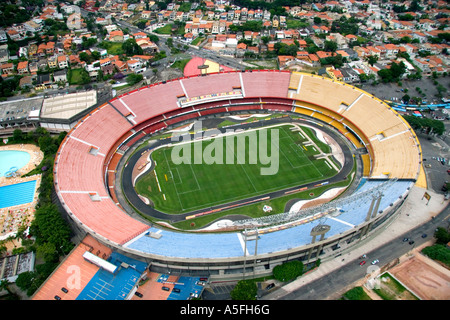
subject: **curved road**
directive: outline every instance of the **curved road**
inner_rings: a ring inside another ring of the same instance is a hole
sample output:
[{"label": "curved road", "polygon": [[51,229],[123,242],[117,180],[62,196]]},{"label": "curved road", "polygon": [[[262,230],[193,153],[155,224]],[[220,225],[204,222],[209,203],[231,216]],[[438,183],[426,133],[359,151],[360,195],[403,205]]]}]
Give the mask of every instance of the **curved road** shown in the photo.
[{"label": "curved road", "polygon": [[[138,196],[133,186],[132,179],[132,171],[142,152],[136,153],[128,159],[127,164],[123,169],[122,180],[122,187],[124,194],[130,203],[143,214],[159,219],[167,220],[173,222],[185,220],[187,216],[206,212],[212,210],[216,210],[234,205],[238,206],[251,201],[258,202],[258,199],[267,197],[276,198],[284,195],[286,191],[294,190],[300,188],[306,187],[310,188],[320,183],[325,182],[334,183],[345,180],[352,169],[354,160],[352,153],[347,145],[340,136],[330,129],[323,126],[316,125],[308,121],[308,124],[326,132],[338,143],[344,154],[345,162],[342,169],[334,176],[328,179],[302,185],[300,185],[277,191],[215,206],[203,209],[180,214],[167,214],[159,211],[145,204]],[[280,118],[263,121],[259,121],[254,123],[248,123],[232,127],[235,129],[247,129],[267,126],[272,124],[276,124],[284,122],[291,122],[304,123],[304,121],[299,121],[292,119]],[[143,152],[172,142],[170,138],[158,140],[150,146],[142,149]],[[225,134],[226,128],[216,128]]]},{"label": "curved road", "polygon": [[[360,260],[356,259],[329,273],[277,299],[280,300],[312,300],[339,299],[338,295],[342,293],[351,284],[364,278],[367,270],[366,266],[362,267],[359,264]],[[371,251],[366,253],[369,261],[376,258],[383,262],[383,263],[393,261],[397,258],[405,254],[415,247],[417,247],[430,240],[434,233],[437,227],[448,228],[448,219],[450,212],[450,206],[447,205],[445,209],[434,218],[417,227],[412,229],[381,246]],[[407,242],[401,241],[405,236],[415,241],[414,245],[411,245]],[[271,294],[261,299],[273,299]],[[422,238],[423,233],[427,234],[427,238]]]}]

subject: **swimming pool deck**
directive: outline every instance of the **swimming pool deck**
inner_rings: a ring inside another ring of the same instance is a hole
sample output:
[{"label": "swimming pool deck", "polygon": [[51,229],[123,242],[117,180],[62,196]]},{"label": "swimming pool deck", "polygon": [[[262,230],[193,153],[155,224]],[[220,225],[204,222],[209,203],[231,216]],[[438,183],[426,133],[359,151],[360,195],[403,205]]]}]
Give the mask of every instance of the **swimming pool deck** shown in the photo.
[{"label": "swimming pool deck", "polygon": [[[30,161],[23,167],[18,170],[18,173],[21,175],[25,174],[29,172],[35,168],[40,164],[44,157],[43,153],[37,146],[30,144],[18,144],[16,145],[12,145],[0,146],[0,151],[24,151],[30,153]],[[0,186],[12,184],[27,181],[20,178],[7,178],[3,176],[0,179]]]},{"label": "swimming pool deck", "polygon": [[[19,227],[23,225],[30,226],[32,221],[33,220],[38,197],[37,189],[39,188],[41,181],[41,174],[25,177],[18,176],[10,178],[0,177],[0,187],[12,185],[36,180],[34,196],[31,202],[29,202],[13,206],[0,209],[0,240],[2,240],[15,235]],[[0,151],[8,150],[25,151],[30,154],[30,161],[23,167],[18,170],[19,175],[26,174],[35,168],[40,164],[44,156],[42,151],[37,146],[30,144],[22,144],[18,145],[9,145],[0,147]],[[9,241],[6,245],[8,252],[19,245],[19,243],[13,243],[13,241]]]}]

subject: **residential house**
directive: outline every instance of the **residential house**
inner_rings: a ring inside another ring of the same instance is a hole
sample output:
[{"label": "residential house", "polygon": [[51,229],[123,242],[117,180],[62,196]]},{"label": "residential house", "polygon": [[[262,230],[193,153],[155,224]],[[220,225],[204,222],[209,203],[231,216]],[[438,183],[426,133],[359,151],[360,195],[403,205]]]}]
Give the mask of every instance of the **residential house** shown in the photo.
[{"label": "residential house", "polygon": [[123,42],[124,40],[124,35],[122,30],[114,30],[109,33],[107,37],[107,40],[113,42]]},{"label": "residential house", "polygon": [[140,38],[136,40],[137,45],[139,45],[145,53],[153,54],[154,53],[158,52],[158,46],[148,38]]},{"label": "residential house", "polygon": [[309,54],[309,59],[313,66],[313,67],[317,67],[321,65],[319,57],[315,54]]},{"label": "residential house", "polygon": [[7,35],[5,31],[6,30],[1,29],[0,32],[0,43],[4,43],[8,41]]},{"label": "residential house", "polygon": [[31,73],[35,73],[39,70],[38,66],[38,62],[36,61],[32,61],[34,62],[30,62],[29,65],[29,72]]},{"label": "residential house", "polygon": [[296,60],[294,59],[296,58],[292,56],[280,55],[276,58],[278,58],[278,64],[280,69],[282,69],[286,67],[288,62]]},{"label": "residential house", "polygon": [[142,62],[136,59],[132,59],[127,61],[127,65],[128,69],[134,72],[142,68]]},{"label": "residential house", "polygon": [[100,58],[99,64],[100,62],[100,67],[105,67],[103,66],[111,65],[112,63],[110,58],[108,56],[107,58],[101,59]]},{"label": "residential house", "polygon": [[184,41],[188,42],[189,43],[193,41],[194,37],[193,33],[192,32],[188,32],[184,34]]},{"label": "residential house", "polygon": [[3,74],[10,75],[14,73],[14,64],[12,63],[4,63],[0,65],[1,73]]},{"label": "residential house", "polygon": [[7,49],[7,45],[4,45],[0,46],[0,63],[4,63],[8,62],[10,56],[9,55],[9,50]]},{"label": "residential house", "polygon": [[58,70],[53,73],[54,81],[55,82],[59,82],[66,83],[68,81],[67,78],[67,70]]},{"label": "residential house", "polygon": [[28,58],[32,58],[36,56],[37,56],[38,47],[36,43],[34,41],[33,43],[29,43],[28,48]]},{"label": "residential house", "polygon": [[21,78],[19,83],[19,87],[23,89],[27,88],[31,88],[33,87],[32,80],[33,82],[32,76],[28,75]]},{"label": "residential house", "polygon": [[46,43],[42,43],[38,46],[37,53],[40,57],[44,57],[46,55],[50,55],[54,54],[55,48],[55,42],[49,41],[51,42]]},{"label": "residential house", "polygon": [[342,75],[342,81],[346,83],[352,83],[359,82],[360,78],[359,77],[359,73],[358,73],[350,67],[345,67],[339,69]]},{"label": "residential house", "polygon": [[60,55],[57,57],[57,61],[58,67],[59,69],[63,69],[68,68],[68,59],[66,55]]},{"label": "residential house", "polygon": [[21,75],[25,74],[29,72],[28,63],[28,61],[20,61],[17,66],[17,72],[20,76]]},{"label": "residential house", "polygon": [[101,66],[101,70],[104,76],[105,75],[112,75],[114,73],[115,67],[114,65],[110,63],[110,64],[105,65]]},{"label": "residential house", "polygon": [[69,62],[72,67],[80,67],[81,63],[81,60],[80,60],[78,55],[69,55]]},{"label": "residential house", "polygon": [[37,83],[35,87],[35,90],[43,90],[49,88],[53,82],[52,82],[50,74],[41,74],[37,76]]},{"label": "residential house", "polygon": [[245,43],[241,42],[242,43],[238,43],[236,47],[236,57],[243,57],[246,51],[247,47],[247,45]]},{"label": "residential house", "polygon": [[58,68],[58,56],[54,55],[55,56],[52,56],[47,59],[48,67],[51,69]]},{"label": "residential house", "polygon": [[118,60],[113,61],[113,63],[118,72],[124,72],[128,71],[128,64],[122,61],[117,59]]},{"label": "residential house", "polygon": [[48,67],[48,63],[47,58],[43,57],[45,58],[42,58],[37,61],[38,71],[43,71],[47,69]]},{"label": "residential house", "polygon": [[71,30],[77,30],[82,28],[83,26],[83,20],[80,13],[75,12],[68,17],[67,20],[66,24],[70,31]]}]

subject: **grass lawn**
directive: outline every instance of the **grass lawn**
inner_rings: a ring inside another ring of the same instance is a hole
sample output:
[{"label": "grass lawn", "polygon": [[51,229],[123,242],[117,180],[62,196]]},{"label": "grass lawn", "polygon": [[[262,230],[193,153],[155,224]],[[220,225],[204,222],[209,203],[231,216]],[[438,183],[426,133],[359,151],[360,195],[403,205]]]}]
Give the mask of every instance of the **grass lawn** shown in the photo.
[{"label": "grass lawn", "polygon": [[183,72],[186,65],[191,59],[189,57],[188,59],[178,60],[174,62],[171,66],[171,68],[179,69],[180,70]]},{"label": "grass lawn", "polygon": [[121,42],[117,42],[103,41],[100,46],[101,47],[107,50],[107,53],[113,55],[120,55],[124,53]]},{"label": "grass lawn", "polygon": [[[182,213],[210,207],[219,204],[247,198],[258,195],[331,177],[337,173],[325,159],[316,160],[314,156],[321,153],[309,145],[304,144],[308,141],[297,132],[291,131],[292,125],[287,124],[282,126],[271,128],[264,128],[253,132],[253,136],[257,135],[259,141],[263,129],[267,134],[267,152],[264,152],[273,162],[263,164],[258,156],[256,163],[252,164],[250,160],[250,138],[242,139],[252,135],[250,132],[239,133],[227,138],[220,137],[215,139],[190,142],[184,150],[191,149],[190,163],[177,164],[173,160],[173,147],[165,147],[155,150],[152,154],[152,158],[156,163],[155,170],[144,176],[138,181],[136,188],[138,193],[152,200],[156,209],[168,213]],[[278,165],[278,171],[271,175],[261,175],[261,168],[269,168],[276,161]],[[223,163],[205,164],[205,156],[208,152],[219,159],[223,159]],[[194,164],[195,149],[201,150],[202,158],[202,164]],[[238,150],[245,150],[244,162],[238,163]],[[273,140],[273,149],[271,145],[271,134],[276,134],[273,130],[277,130],[278,138]],[[228,149],[233,157],[226,160],[225,155]],[[245,148],[238,148],[239,141],[244,141]],[[224,156],[218,156],[222,150]],[[256,153],[260,151],[258,145]]]},{"label": "grass lawn", "polygon": [[191,44],[196,46],[197,45],[202,42],[205,38],[206,37],[198,37],[192,41]]},{"label": "grass lawn", "polygon": [[379,289],[372,290],[377,293],[383,300],[417,300],[419,299],[415,296],[406,288],[398,281],[388,273],[384,273],[380,278],[381,281]]},{"label": "grass lawn", "polygon": [[154,30],[155,33],[162,34],[171,34],[172,26],[172,24],[167,24],[163,27],[161,27]]},{"label": "grass lawn", "polygon": [[83,84],[82,73],[83,72],[85,72],[86,71],[82,68],[78,68],[80,69],[71,69],[69,73],[69,77],[70,76],[68,80],[69,84],[74,85],[76,85]]}]

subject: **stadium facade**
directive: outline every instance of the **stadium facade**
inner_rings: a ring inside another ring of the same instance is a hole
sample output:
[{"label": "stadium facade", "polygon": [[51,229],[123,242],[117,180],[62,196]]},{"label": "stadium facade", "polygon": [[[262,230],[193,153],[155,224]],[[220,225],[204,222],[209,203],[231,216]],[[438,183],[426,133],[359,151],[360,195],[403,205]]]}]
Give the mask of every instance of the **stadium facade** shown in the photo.
[{"label": "stadium facade", "polygon": [[[55,188],[61,205],[78,227],[113,249],[146,261],[156,270],[187,273],[192,275],[207,274],[216,279],[236,278],[244,273],[257,276],[270,273],[274,266],[296,258],[313,265],[318,258],[333,257],[341,250],[357,243],[379,228],[392,217],[407,197],[410,189],[421,174],[421,149],[414,131],[398,113],[381,100],[358,88],[323,77],[294,72],[266,70],[221,73],[175,79],[149,85],[119,96],[92,110],[71,129],[58,150],[54,168]],[[281,217],[276,223],[261,221],[244,221],[241,230],[223,233],[180,232],[148,223],[128,212],[119,202],[115,189],[120,187],[115,182],[120,176],[118,165],[137,142],[149,135],[201,118],[228,115],[235,113],[271,113],[275,112],[297,115],[338,132],[352,147],[361,164],[362,179],[352,195],[297,216]]]}]

